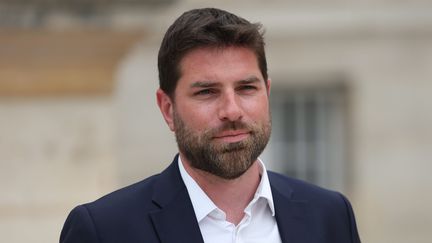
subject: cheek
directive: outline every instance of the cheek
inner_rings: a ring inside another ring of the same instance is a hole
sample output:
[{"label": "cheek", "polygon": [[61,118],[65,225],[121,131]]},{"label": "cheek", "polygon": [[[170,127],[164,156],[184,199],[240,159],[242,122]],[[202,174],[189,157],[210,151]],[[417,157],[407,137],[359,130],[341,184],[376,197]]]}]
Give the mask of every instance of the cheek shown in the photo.
[{"label": "cheek", "polygon": [[212,119],[211,115],[214,114],[208,106],[205,107],[201,106],[196,106],[190,105],[189,107],[182,109],[179,110],[180,114],[180,116],[186,125],[191,129],[198,132],[200,131],[204,131],[207,127],[212,125],[211,124],[213,119]]},{"label": "cheek", "polygon": [[244,104],[244,109],[245,113],[253,119],[256,120],[261,120],[265,117],[268,117],[269,115],[269,104],[267,99],[259,99],[261,100],[256,100],[252,102],[246,102],[245,106]]}]

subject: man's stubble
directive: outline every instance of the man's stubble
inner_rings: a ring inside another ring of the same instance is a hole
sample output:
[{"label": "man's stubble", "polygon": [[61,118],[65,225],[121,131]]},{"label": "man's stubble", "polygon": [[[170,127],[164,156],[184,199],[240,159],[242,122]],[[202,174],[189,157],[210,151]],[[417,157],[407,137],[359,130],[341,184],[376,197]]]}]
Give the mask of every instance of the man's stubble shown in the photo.
[{"label": "man's stubble", "polygon": [[[239,177],[247,171],[251,167],[258,157],[263,151],[269,140],[271,132],[271,126],[270,113],[267,120],[260,123],[249,124],[239,121],[226,122],[216,128],[210,128],[198,133],[189,128],[174,108],[173,114],[176,138],[179,149],[189,162],[193,168],[199,169],[224,179],[234,179]],[[241,141],[230,143],[219,143],[215,141],[214,136],[224,131],[235,130],[239,129],[250,131],[249,137]]]}]

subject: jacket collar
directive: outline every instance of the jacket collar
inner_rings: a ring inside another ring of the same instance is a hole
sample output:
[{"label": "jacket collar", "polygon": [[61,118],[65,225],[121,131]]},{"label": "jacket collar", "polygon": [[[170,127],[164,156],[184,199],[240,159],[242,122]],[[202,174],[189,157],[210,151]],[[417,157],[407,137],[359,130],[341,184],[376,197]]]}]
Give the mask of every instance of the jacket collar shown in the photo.
[{"label": "jacket collar", "polygon": [[162,243],[178,243],[176,242],[204,243],[187,190],[182,180],[180,175],[177,161],[178,154],[171,165],[161,173],[154,187],[154,191],[152,199],[155,204],[160,208],[150,213],[151,220],[161,242]]},{"label": "jacket collar", "polygon": [[307,200],[304,200],[295,198],[295,191],[290,187],[290,183],[285,180],[287,178],[272,172],[269,172],[269,177],[273,196],[278,227],[282,242],[289,243],[311,243],[320,242],[310,232],[310,226],[308,220],[311,212],[310,205]]},{"label": "jacket collar", "polygon": [[[175,243],[179,242],[198,243],[204,243],[195,214],[192,204],[185,185],[180,174],[178,164],[178,154],[174,159],[173,163],[162,172],[154,186],[153,202],[160,208],[150,213],[150,217],[161,242],[162,243]],[[294,199],[294,190],[290,188],[284,177],[276,174],[269,171],[268,173],[273,197],[277,222],[282,241],[286,243],[308,243],[316,242],[308,231],[308,227],[307,216],[310,212],[308,201]]]}]

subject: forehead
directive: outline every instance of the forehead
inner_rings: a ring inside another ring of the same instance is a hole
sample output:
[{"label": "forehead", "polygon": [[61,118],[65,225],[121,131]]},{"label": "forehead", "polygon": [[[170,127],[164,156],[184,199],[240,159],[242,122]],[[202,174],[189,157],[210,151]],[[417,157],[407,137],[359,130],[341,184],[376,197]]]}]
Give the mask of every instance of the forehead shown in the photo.
[{"label": "forehead", "polygon": [[238,78],[242,79],[246,76],[256,76],[258,79],[263,80],[263,78],[258,65],[257,57],[253,51],[244,47],[226,47],[222,48],[212,47],[204,47],[195,49],[187,53],[179,63],[180,71],[179,85],[181,82],[206,81],[220,81],[224,80],[226,81]]}]

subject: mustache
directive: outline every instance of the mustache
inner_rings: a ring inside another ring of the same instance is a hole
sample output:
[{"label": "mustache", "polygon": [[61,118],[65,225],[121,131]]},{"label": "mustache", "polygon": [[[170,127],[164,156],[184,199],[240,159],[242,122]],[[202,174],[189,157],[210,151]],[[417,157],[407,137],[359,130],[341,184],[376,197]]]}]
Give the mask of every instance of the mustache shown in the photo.
[{"label": "mustache", "polygon": [[255,131],[254,130],[253,126],[249,125],[246,123],[239,121],[230,121],[228,122],[224,122],[223,124],[216,128],[209,130],[207,134],[208,134],[211,136],[224,132],[229,131],[242,130],[246,130],[251,132]]}]

